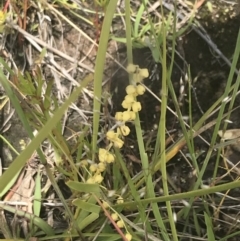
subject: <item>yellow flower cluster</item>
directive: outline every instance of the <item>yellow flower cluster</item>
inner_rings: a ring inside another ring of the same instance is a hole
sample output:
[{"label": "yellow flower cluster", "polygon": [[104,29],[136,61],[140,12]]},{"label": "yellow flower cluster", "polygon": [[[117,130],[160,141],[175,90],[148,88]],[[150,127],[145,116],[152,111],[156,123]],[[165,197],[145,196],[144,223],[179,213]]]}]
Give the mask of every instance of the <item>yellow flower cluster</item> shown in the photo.
[{"label": "yellow flower cluster", "polygon": [[[110,151],[113,146],[119,149],[123,147],[124,143],[123,137],[130,135],[130,128],[125,123],[129,121],[133,121],[136,119],[136,115],[141,109],[141,103],[137,100],[137,96],[145,94],[146,88],[140,83],[143,79],[148,77],[148,69],[141,69],[136,65],[131,64],[126,68],[132,78],[133,84],[127,86],[125,90],[126,90],[126,95],[122,103],[122,107],[126,110],[125,111],[116,113],[115,118],[117,122],[117,126],[116,130],[109,130],[106,135],[106,139],[109,141],[109,145],[105,148],[99,148],[98,155],[99,163],[92,163],[88,169],[90,176],[87,181],[87,183],[100,183],[104,180],[102,174],[106,169],[107,165],[114,163],[115,157]],[[126,226],[123,220],[119,214],[114,210],[111,207],[107,202],[103,201],[104,208],[109,208],[113,211],[111,215],[112,220],[116,222],[117,226],[122,229],[125,229],[125,236],[126,240],[130,241],[132,240],[132,236],[128,231]],[[116,201],[117,204],[120,204],[124,202],[123,196],[119,196]],[[88,165],[88,161],[84,161],[80,164],[85,167]]]},{"label": "yellow flower cluster", "polygon": [[123,136],[129,135],[130,131],[129,127],[125,125],[125,122],[135,120],[137,111],[138,113],[141,109],[141,103],[136,100],[136,97],[145,93],[145,89],[140,83],[143,79],[148,77],[148,69],[141,69],[136,65],[131,64],[127,66],[127,70],[132,76],[134,84],[128,85],[126,88],[126,95],[122,103],[122,107],[127,110],[125,111],[116,113],[115,118],[120,124],[117,128],[116,133],[113,129],[107,132],[106,137],[110,142],[109,146],[105,148],[107,149],[100,148],[98,154],[99,162],[97,165],[96,163],[92,164],[89,169],[92,175],[87,181],[87,183],[101,183],[103,180],[101,173],[105,171],[107,164],[114,163],[114,155],[109,151],[113,145],[115,148],[122,148],[124,142],[122,139]]},{"label": "yellow flower cluster", "polygon": [[[116,212],[115,212],[111,214],[111,217],[116,223],[119,228],[124,228],[126,229],[124,222]],[[132,235],[127,231],[126,235],[125,233],[125,238],[129,241],[131,241],[132,237]]]},{"label": "yellow flower cluster", "polygon": [[135,83],[139,83],[142,82],[143,79],[148,77],[149,75],[148,71],[147,69],[143,69],[139,68],[139,66],[138,65],[130,64],[127,67],[127,72],[131,74],[133,74],[133,80]]},{"label": "yellow flower cluster", "polygon": [[126,88],[126,95],[122,103],[122,107],[127,110],[122,112],[117,112],[115,115],[115,119],[118,121],[124,122],[131,121],[135,120],[136,116],[136,113],[140,111],[141,109],[141,103],[136,100],[136,97],[139,95],[143,95],[145,91],[145,88],[141,85],[139,84],[135,86],[133,85],[128,85]]},{"label": "yellow flower cluster", "polygon": [[94,173],[92,177],[90,177],[87,181],[87,183],[100,183],[103,181],[103,177],[102,177],[101,173],[105,171],[106,169],[107,164],[114,162],[114,158],[113,154],[108,151],[108,150],[101,148],[100,147],[98,156],[99,158],[99,163],[97,164],[95,163],[91,164],[89,169],[91,173]]}]

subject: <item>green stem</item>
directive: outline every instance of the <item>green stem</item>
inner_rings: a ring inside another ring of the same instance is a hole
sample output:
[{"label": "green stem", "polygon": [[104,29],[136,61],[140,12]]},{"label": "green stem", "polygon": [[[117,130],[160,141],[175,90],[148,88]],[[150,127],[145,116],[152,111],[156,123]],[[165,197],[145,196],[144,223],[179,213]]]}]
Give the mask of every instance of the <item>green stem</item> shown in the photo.
[{"label": "green stem", "polygon": [[[162,59],[162,89],[160,95],[162,98],[161,110],[160,125],[160,138],[161,136],[160,149],[161,157],[160,159],[162,176],[163,188],[164,196],[168,196],[169,194],[167,178],[166,163],[167,162],[166,157],[166,148],[165,135],[166,123],[167,101],[168,92],[167,79],[167,54],[166,33],[166,28],[164,24],[164,14],[162,4],[161,6],[161,11],[163,19],[162,30],[162,44],[163,48]],[[168,213],[169,221],[171,229],[172,236],[174,241],[178,241],[178,240],[175,223],[173,218],[173,214],[170,201],[166,201],[167,213]]]}]

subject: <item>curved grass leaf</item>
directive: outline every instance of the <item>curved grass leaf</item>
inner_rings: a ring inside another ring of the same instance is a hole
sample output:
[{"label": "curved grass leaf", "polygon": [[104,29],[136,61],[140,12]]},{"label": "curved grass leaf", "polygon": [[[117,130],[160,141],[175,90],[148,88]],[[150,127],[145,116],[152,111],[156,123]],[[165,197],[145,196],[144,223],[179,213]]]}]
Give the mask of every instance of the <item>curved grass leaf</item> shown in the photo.
[{"label": "curved grass leaf", "polygon": [[68,186],[72,189],[80,192],[88,193],[92,193],[99,194],[101,190],[99,184],[92,184],[84,183],[73,181],[69,181],[65,184]]},{"label": "curved grass leaf", "polygon": [[79,199],[75,199],[77,200],[73,200],[72,204],[83,210],[89,211],[90,212],[99,214],[100,210],[101,210],[100,206],[90,203],[87,202]]},{"label": "curved grass leaf", "polygon": [[94,77],[94,99],[93,108],[94,112],[93,117],[93,131],[92,144],[93,158],[94,158],[97,148],[97,140],[99,128],[100,113],[100,109],[101,103],[100,103],[102,91],[102,81],[103,77],[104,67],[106,56],[109,37],[109,34],[114,13],[117,6],[118,0],[111,0],[108,5],[104,19],[100,37],[99,45],[96,60],[95,72]]}]

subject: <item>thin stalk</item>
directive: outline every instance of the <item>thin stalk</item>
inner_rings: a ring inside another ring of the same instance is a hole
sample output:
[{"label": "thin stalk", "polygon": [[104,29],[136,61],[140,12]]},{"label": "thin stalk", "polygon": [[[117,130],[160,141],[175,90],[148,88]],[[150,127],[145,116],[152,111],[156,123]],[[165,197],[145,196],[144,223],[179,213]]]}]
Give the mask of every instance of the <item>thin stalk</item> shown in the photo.
[{"label": "thin stalk", "polygon": [[170,195],[152,198],[148,198],[138,201],[140,202],[133,201],[129,202],[125,202],[122,204],[117,204],[112,206],[113,208],[126,207],[129,211],[130,209],[131,208],[136,208],[139,203],[143,204],[156,203],[163,203],[169,201],[174,201],[192,198],[196,199],[200,196],[202,196],[215,193],[220,192],[231,189],[238,188],[240,187],[240,182],[239,180],[228,183],[216,186],[210,187],[206,189],[199,189],[188,192],[181,193]]},{"label": "thin stalk", "polygon": [[128,63],[133,63],[132,45],[131,32],[131,15],[130,11],[131,7],[130,4],[130,0],[125,0],[125,14],[126,30],[126,37],[127,51],[127,55]]},{"label": "thin stalk", "polygon": [[[160,127],[160,133],[161,139],[160,143],[161,159],[160,157],[161,168],[163,187],[163,191],[165,196],[168,196],[169,194],[167,178],[166,163],[166,148],[165,135],[166,123],[167,101],[168,92],[167,79],[167,52],[166,33],[166,29],[164,25],[164,16],[162,4],[161,5],[161,13],[163,18],[162,31],[162,45],[163,49],[162,54],[162,89],[160,95],[162,98],[161,111],[160,124],[159,129]],[[166,201],[167,213],[168,213],[169,221],[171,229],[172,237],[174,241],[178,241],[177,233],[175,225],[173,218],[173,214],[171,205],[170,201]]]},{"label": "thin stalk", "polygon": [[[136,114],[136,118],[134,123],[136,132],[138,145],[141,159],[145,182],[146,183],[147,197],[155,197],[154,185],[153,185],[151,172],[149,168],[149,163],[147,155],[145,151],[144,143],[143,138],[141,126],[139,116],[140,115]],[[126,31],[127,47],[127,51],[128,63],[132,63],[133,59],[132,54],[131,31],[130,9],[130,0],[125,0],[126,14]],[[162,231],[162,235],[165,241],[170,240],[165,226],[162,218],[157,204],[151,204],[156,221],[159,227]],[[129,80],[131,84],[132,79],[132,75],[129,75]],[[147,220],[141,220],[144,222]]]},{"label": "thin stalk", "polygon": [[104,67],[106,56],[109,37],[110,30],[112,21],[117,4],[118,0],[111,0],[108,5],[106,11],[101,32],[96,61],[94,79],[94,91],[93,112],[93,126],[92,147],[92,157],[93,161],[95,159],[95,155],[97,152],[97,142],[99,129],[100,113],[101,102],[102,88],[102,83],[103,77]]}]

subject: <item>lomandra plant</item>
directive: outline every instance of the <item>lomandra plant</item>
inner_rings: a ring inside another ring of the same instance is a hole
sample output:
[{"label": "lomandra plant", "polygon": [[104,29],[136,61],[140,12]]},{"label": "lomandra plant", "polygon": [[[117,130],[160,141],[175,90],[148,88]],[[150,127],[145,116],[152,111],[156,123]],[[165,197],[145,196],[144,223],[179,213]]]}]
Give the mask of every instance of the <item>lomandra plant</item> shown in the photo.
[{"label": "lomandra plant", "polygon": [[[102,174],[106,171],[107,166],[115,161],[115,157],[113,148],[121,149],[124,145],[124,137],[130,134],[130,129],[127,125],[127,123],[136,119],[136,115],[141,109],[141,103],[137,100],[137,96],[143,95],[145,91],[145,87],[141,85],[142,80],[148,77],[148,70],[139,68],[137,65],[129,64],[127,68],[128,73],[133,75],[133,84],[126,86],[126,94],[122,102],[122,106],[126,111],[116,113],[115,116],[116,125],[106,133],[106,138],[109,143],[105,148],[99,148],[98,153],[98,163],[94,162],[90,162],[90,165],[84,161],[85,165],[84,166],[89,174],[89,176],[86,181],[87,184],[101,184],[104,178]],[[107,202],[103,200],[103,204],[106,208],[110,208],[112,213],[111,217],[118,227],[118,228],[125,229],[125,238],[130,241],[132,239],[132,235],[127,231],[127,228],[123,220],[117,211],[112,208]],[[116,203],[119,204],[124,202],[124,200],[120,195],[117,199]]]}]

